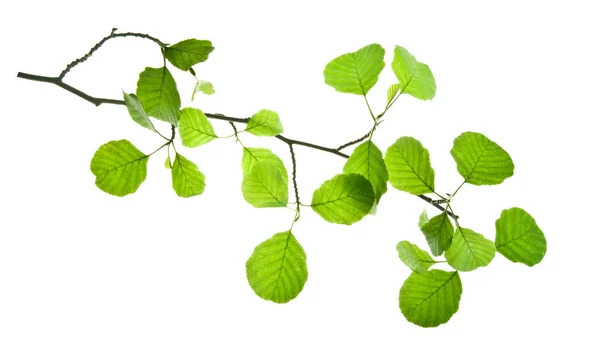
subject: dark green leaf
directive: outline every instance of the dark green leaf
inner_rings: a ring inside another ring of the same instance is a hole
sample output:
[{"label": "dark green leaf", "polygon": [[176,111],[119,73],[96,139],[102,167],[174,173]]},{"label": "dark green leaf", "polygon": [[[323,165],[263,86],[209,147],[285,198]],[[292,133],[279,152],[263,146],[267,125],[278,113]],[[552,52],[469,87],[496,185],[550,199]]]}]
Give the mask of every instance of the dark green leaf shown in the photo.
[{"label": "dark green leaf", "polygon": [[259,162],[252,167],[252,171],[244,174],[242,185],[242,193],[247,202],[257,208],[272,207],[283,207],[287,205],[288,199],[288,185],[284,180],[281,172],[278,167],[268,162]]},{"label": "dark green leaf", "polygon": [[103,145],[97,150],[92,159],[90,168],[92,172],[96,177],[96,185],[102,190],[110,194],[118,196],[124,196],[135,192],[146,178],[147,170],[147,164],[149,156],[144,154],[134,146],[127,140],[120,140],[118,141],[111,141]]},{"label": "dark green leaf", "polygon": [[217,137],[210,122],[201,110],[193,108],[184,108],[181,113],[181,117],[179,123],[179,128],[182,144],[187,147],[196,147],[205,144],[209,142]]},{"label": "dark green leaf", "polygon": [[417,61],[413,55],[408,52],[405,48],[396,45],[394,53],[394,58],[392,62],[392,68],[399,81],[401,88],[401,92],[409,94],[421,100],[430,100],[435,96],[436,90],[436,83],[430,68],[426,65]]},{"label": "dark green leaf", "polygon": [[135,94],[128,94],[123,91],[123,95],[126,107],[131,117],[135,122],[144,127],[152,131],[156,131],[155,127],[146,113],[143,108],[141,103]]},{"label": "dark green leaf", "polygon": [[283,127],[281,123],[278,115],[276,112],[264,109],[258,112],[251,117],[246,128],[248,132],[258,136],[274,136],[279,134],[283,132]]},{"label": "dark green leaf", "polygon": [[399,242],[396,248],[398,252],[399,257],[403,263],[407,265],[412,271],[419,273],[425,273],[433,265],[437,262],[425,251],[421,249],[416,245],[404,240]]},{"label": "dark green leaf", "polygon": [[493,259],[495,255],[495,247],[492,241],[485,238],[480,234],[466,228],[458,227],[452,240],[452,244],[446,252],[445,256],[450,266],[459,271],[471,271],[483,266],[487,266]]},{"label": "dark green leaf", "polygon": [[180,116],[181,101],[174,78],[166,67],[158,68],[153,68],[147,67],[139,76],[136,93],[143,106],[143,108],[148,115],[160,120],[176,125]]},{"label": "dark green leaf", "polygon": [[360,220],[367,215],[373,206],[375,198],[372,185],[364,176],[356,174],[340,174],[331,179],[326,181],[313,193],[312,206],[313,210],[328,222],[350,225]]},{"label": "dark green leaf", "polygon": [[501,216],[496,222],[496,235],[495,244],[497,251],[511,261],[521,263],[532,266],[538,263],[543,259],[547,248],[546,239],[542,231],[536,223],[534,218],[521,208],[511,208],[502,212]]},{"label": "dark green leaf", "polygon": [[411,137],[401,137],[391,146],[387,150],[385,156],[385,161],[389,175],[389,180],[392,186],[400,190],[408,192],[414,195],[419,195],[434,192],[434,179],[435,175],[430,163],[429,151],[423,147],[419,141]]},{"label": "dark green leaf", "polygon": [[184,71],[188,71],[195,64],[206,61],[209,55],[214,49],[211,42],[207,40],[188,39],[175,44],[166,48],[164,54],[165,58],[171,62],[176,67]]},{"label": "dark green leaf", "polygon": [[473,132],[465,132],[455,139],[451,154],[456,162],[458,171],[467,183],[478,185],[493,185],[502,183],[505,179],[512,176],[514,171],[514,165],[509,154],[497,144],[481,134]]},{"label": "dark green leaf", "polygon": [[340,92],[361,95],[365,95],[376,83],[379,75],[385,66],[384,59],[385,50],[378,44],[371,44],[352,53],[348,53],[338,57],[327,64],[324,71],[325,83],[331,86]]},{"label": "dark green leaf", "polygon": [[282,160],[269,149],[261,148],[251,148],[245,147],[243,149],[242,164],[243,174],[251,173],[254,166],[258,163],[262,162],[266,162],[271,164],[275,166],[281,173],[283,179],[286,184],[288,183],[288,174],[284,164]]},{"label": "dark green leaf", "polygon": [[172,184],[174,189],[178,196],[183,197],[189,197],[199,195],[203,193],[205,186],[205,178],[204,174],[200,172],[196,164],[177,153],[172,166]]},{"label": "dark green leaf", "polygon": [[414,272],[409,276],[402,286],[400,290],[399,302],[401,311],[407,320],[422,327],[435,327],[447,322],[458,310],[462,292],[462,284],[458,272],[447,272],[439,270],[431,270],[422,274]]},{"label": "dark green leaf", "polygon": [[421,230],[426,238],[432,253],[435,256],[439,256],[451,246],[454,232],[453,226],[446,212],[444,212],[426,221],[421,217],[419,221],[421,225],[420,226]]}]

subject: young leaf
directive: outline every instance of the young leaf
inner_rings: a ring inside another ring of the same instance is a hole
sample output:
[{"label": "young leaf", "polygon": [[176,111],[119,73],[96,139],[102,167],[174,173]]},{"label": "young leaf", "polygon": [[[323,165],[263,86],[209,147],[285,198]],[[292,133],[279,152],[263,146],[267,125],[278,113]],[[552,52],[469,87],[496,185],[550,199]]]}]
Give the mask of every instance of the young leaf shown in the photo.
[{"label": "young leaf", "polygon": [[134,146],[127,140],[120,140],[118,141],[111,141],[101,146],[95,153],[92,159],[90,167],[91,171],[96,177],[96,185],[102,190],[112,195],[121,196],[121,197],[135,192],[146,178],[147,170],[147,164],[149,156],[144,154]]},{"label": "young leaf", "polygon": [[542,231],[536,223],[534,218],[521,208],[513,208],[502,211],[501,216],[496,222],[496,235],[495,244],[497,251],[511,261],[521,263],[532,266],[538,263],[543,259],[547,248],[546,239]]},{"label": "young leaf", "polygon": [[290,231],[275,234],[272,238],[263,242],[256,247],[246,263],[246,273],[249,284],[255,293],[261,298],[278,303],[286,303],[298,296],[307,280],[308,274],[306,260],[306,255],[302,247]]},{"label": "young leaf", "polygon": [[408,192],[414,195],[419,195],[434,192],[434,179],[435,175],[430,163],[429,151],[423,147],[419,141],[411,137],[401,137],[391,146],[387,150],[385,156],[385,161],[389,175],[389,180],[392,186],[400,190]]},{"label": "young leaf", "polygon": [[284,164],[282,160],[269,149],[261,148],[248,148],[243,148],[242,164],[243,174],[251,173],[254,166],[258,163],[262,162],[266,162],[271,164],[275,166],[281,173],[283,180],[287,185],[288,181],[288,174]]},{"label": "young leaf", "polygon": [[180,116],[181,101],[174,78],[166,67],[158,68],[153,68],[147,67],[139,76],[136,93],[143,106],[143,108],[148,115],[163,121],[176,125]]},{"label": "young leaf", "polygon": [[201,92],[205,94],[206,95],[210,95],[215,94],[215,91],[213,86],[210,82],[202,80],[196,80],[196,84],[193,92],[191,100],[194,101],[195,95],[196,93]]},{"label": "young leaf", "polygon": [[400,289],[399,302],[401,311],[407,320],[421,327],[435,327],[447,322],[458,310],[462,292],[462,284],[458,272],[447,272],[439,270],[431,270],[422,274],[412,272]]},{"label": "young leaf", "polygon": [[173,188],[178,196],[183,197],[189,197],[199,195],[203,193],[205,186],[205,178],[204,174],[200,172],[196,164],[177,153],[172,166],[172,182]]},{"label": "young leaf", "polygon": [[375,198],[373,188],[371,184],[364,176],[356,174],[340,174],[326,181],[314,192],[311,205],[314,211],[327,221],[333,223],[350,225],[360,220],[367,215],[373,206]]},{"label": "young leaf", "polygon": [[483,135],[475,132],[464,132],[454,140],[454,144],[451,150],[451,154],[457,164],[458,171],[467,183],[475,185],[493,185],[502,183],[504,180],[512,176],[514,171],[514,165],[510,156],[507,152],[498,145]]},{"label": "young leaf", "polygon": [[245,130],[257,136],[274,136],[279,134],[283,132],[283,127],[281,123],[278,115],[276,112],[264,109],[258,112],[251,117]]},{"label": "young leaf", "polygon": [[387,95],[387,104],[389,105],[398,92],[401,88],[401,85],[399,84],[393,84],[388,88]]},{"label": "young leaf", "polygon": [[386,166],[383,159],[382,153],[376,145],[372,141],[368,140],[357,147],[356,148],[348,159],[343,169],[343,173],[346,174],[355,173],[363,176],[369,180],[373,187],[376,202],[379,202],[380,198],[387,190],[387,186],[388,174]]},{"label": "young leaf", "polygon": [[209,142],[217,137],[211,124],[201,110],[193,108],[184,108],[181,113],[181,117],[179,121],[179,128],[182,144],[187,147],[196,147],[205,144]]},{"label": "young leaf", "polygon": [[403,263],[407,265],[412,271],[419,273],[425,273],[433,264],[437,263],[427,252],[421,249],[416,245],[404,240],[399,242],[396,248],[398,252],[399,257]]},{"label": "young leaf", "polygon": [[170,157],[168,157],[165,159],[165,163],[164,165],[166,169],[172,169],[172,165],[171,162]]},{"label": "young leaf", "polygon": [[167,60],[180,70],[187,71],[195,64],[206,61],[209,55],[214,49],[211,42],[207,40],[188,39],[165,48],[164,55]]},{"label": "young leaf", "polygon": [[[429,218],[426,210],[423,210],[419,217],[418,225],[420,229],[429,221]],[[453,229],[452,232],[453,234]]]},{"label": "young leaf", "polygon": [[491,262],[495,255],[495,247],[492,241],[485,238],[480,234],[466,228],[458,227],[452,240],[452,244],[445,254],[448,264],[458,271],[471,271],[481,267],[486,266]]},{"label": "young leaf", "polygon": [[[421,217],[419,221],[421,230],[426,238],[432,253],[435,256],[439,256],[451,246],[454,232],[453,226],[446,212],[444,212],[426,221]],[[426,213],[424,212],[426,218]]]},{"label": "young leaf", "polygon": [[242,192],[244,197],[247,202],[257,208],[272,207],[283,207],[287,205],[288,199],[288,187],[286,182],[284,182],[281,171],[274,165],[268,162],[259,162],[253,166],[252,171],[244,174],[242,185]]},{"label": "young leaf", "polygon": [[418,99],[425,100],[430,100],[435,96],[436,90],[436,83],[430,68],[426,65],[417,61],[413,55],[408,52],[405,48],[396,45],[394,53],[394,58],[392,62],[392,68],[399,81],[401,88],[401,92],[409,94]]},{"label": "young leaf", "polygon": [[324,71],[325,83],[331,86],[340,92],[361,95],[365,95],[376,83],[379,75],[385,66],[384,59],[385,50],[378,44],[372,44],[362,48],[355,52],[345,54],[336,58],[327,64]]},{"label": "young leaf", "polygon": [[126,107],[131,117],[135,122],[144,127],[152,131],[156,131],[155,127],[146,113],[143,108],[141,103],[135,94],[128,94],[123,91],[123,95]]}]

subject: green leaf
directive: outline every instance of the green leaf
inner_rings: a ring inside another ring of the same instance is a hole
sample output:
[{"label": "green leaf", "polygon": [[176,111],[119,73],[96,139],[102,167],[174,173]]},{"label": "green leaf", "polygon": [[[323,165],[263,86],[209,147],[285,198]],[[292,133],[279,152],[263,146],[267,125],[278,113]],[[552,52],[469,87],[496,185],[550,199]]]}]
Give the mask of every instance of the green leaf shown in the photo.
[{"label": "green leaf", "polygon": [[257,136],[274,136],[279,134],[283,132],[283,127],[281,123],[278,115],[276,112],[264,109],[262,109],[251,117],[245,130]]},{"label": "green leaf", "polygon": [[484,236],[466,228],[458,227],[452,240],[452,244],[445,254],[448,264],[458,271],[471,271],[483,266],[487,266],[493,259],[495,255],[495,247],[492,241],[484,238]]},{"label": "green leaf", "polygon": [[396,45],[394,53],[394,58],[392,62],[392,68],[399,81],[401,88],[401,92],[409,94],[418,99],[425,100],[430,100],[435,96],[436,90],[436,83],[432,73],[428,65],[418,62],[413,55],[408,52],[405,48]]},{"label": "green leaf", "polygon": [[171,162],[170,157],[167,157],[165,160],[165,164],[164,164],[166,169],[172,169],[172,165]]},{"label": "green leaf", "polygon": [[201,110],[193,108],[184,108],[181,113],[181,117],[179,123],[179,130],[182,144],[187,147],[196,147],[205,144],[209,142],[217,137],[211,124],[205,115]]},{"label": "green leaf", "polygon": [[190,197],[202,194],[205,187],[205,178],[204,174],[200,172],[196,164],[177,153],[172,166],[172,182],[173,188],[178,196],[183,197]]},{"label": "green leaf", "polygon": [[345,174],[355,173],[363,176],[370,181],[373,187],[376,202],[378,202],[382,196],[387,190],[387,186],[388,174],[386,166],[384,162],[382,153],[376,145],[372,141],[368,140],[357,147],[356,148],[348,159],[344,167],[343,172]]},{"label": "green leaf", "polygon": [[409,276],[400,289],[399,302],[401,311],[407,320],[422,327],[435,327],[447,322],[458,310],[462,292],[462,284],[458,272],[447,272],[439,270],[431,270],[422,274],[414,272]]},{"label": "green leaf", "polygon": [[201,92],[205,94],[206,95],[210,95],[215,94],[215,91],[212,83],[202,80],[196,80],[196,83],[195,88],[192,95],[192,99],[190,100],[194,101],[195,95],[196,93]]},{"label": "green leaf", "polygon": [[111,141],[101,146],[95,153],[92,159],[90,168],[92,172],[96,177],[96,185],[102,190],[112,195],[120,196],[124,196],[135,192],[146,178],[147,172],[147,164],[149,156],[144,154],[127,140],[121,140],[117,141]]},{"label": "green leaf", "polygon": [[387,104],[389,105],[393,99],[400,90],[401,89],[401,85],[399,84],[393,84],[388,88],[387,95]]},{"label": "green leaf", "polygon": [[153,68],[147,67],[139,76],[136,93],[143,106],[143,108],[148,115],[163,121],[176,125],[180,116],[181,101],[174,78],[166,67],[158,68]]},{"label": "green leaf", "polygon": [[439,256],[451,246],[454,232],[453,226],[446,212],[444,212],[426,221],[422,218],[419,219],[420,228],[426,238],[432,253],[435,256]]},{"label": "green leaf", "polygon": [[336,58],[327,64],[324,71],[325,83],[331,86],[340,92],[361,95],[366,95],[370,89],[374,86],[378,79],[379,75],[385,66],[384,59],[385,50],[378,44],[372,44],[362,48],[355,52],[345,54]]},{"label": "green leaf", "polygon": [[514,165],[509,154],[497,144],[481,134],[473,132],[466,132],[455,138],[451,154],[457,164],[458,171],[467,183],[475,185],[493,185],[502,183],[504,180],[512,176],[514,171]]},{"label": "green leaf", "polygon": [[396,248],[398,252],[399,257],[403,263],[407,265],[412,271],[419,273],[425,273],[433,264],[437,263],[427,252],[421,249],[416,245],[404,240],[399,242]]},{"label": "green leaf", "polygon": [[387,150],[385,156],[385,161],[389,174],[389,180],[392,186],[400,190],[408,192],[414,195],[419,195],[434,192],[434,179],[435,175],[430,163],[429,151],[423,147],[419,141],[411,137],[401,137],[391,146]]},{"label": "green leaf", "polygon": [[[429,218],[426,210],[423,210],[419,217],[418,225],[420,229],[429,221]],[[453,231],[452,232],[453,234]]]},{"label": "green leaf", "polygon": [[242,185],[242,192],[244,197],[247,202],[257,208],[272,207],[283,207],[287,205],[288,199],[288,187],[282,176],[282,174],[278,167],[268,162],[259,162],[253,166],[252,171],[244,174]]},{"label": "green leaf", "polygon": [[340,174],[326,181],[314,192],[311,205],[314,211],[327,221],[334,223],[350,225],[360,220],[367,215],[373,206],[375,198],[373,188],[371,184],[364,176],[356,174]]},{"label": "green leaf", "polygon": [[512,208],[503,211],[500,217],[496,222],[496,235],[495,244],[497,251],[511,261],[521,263],[532,266],[538,263],[543,259],[547,248],[546,239],[542,231],[536,223],[534,218],[521,208]]},{"label": "green leaf", "polygon": [[176,67],[184,71],[188,71],[195,64],[206,61],[209,55],[214,49],[211,42],[207,40],[188,39],[177,43],[171,46],[165,48],[164,57]]},{"label": "green leaf", "polygon": [[156,131],[155,127],[146,113],[143,108],[141,103],[135,94],[128,94],[123,91],[123,95],[126,107],[131,117],[135,122],[144,127],[152,131]]},{"label": "green leaf", "polygon": [[249,284],[255,293],[261,298],[278,303],[286,303],[298,296],[307,280],[308,274],[306,260],[306,255],[302,247],[290,231],[275,234],[272,238],[263,242],[256,247],[246,263],[246,273]]},{"label": "green leaf", "polygon": [[275,166],[280,172],[282,176],[283,180],[287,185],[288,181],[288,174],[284,164],[282,160],[269,149],[261,148],[248,148],[243,148],[242,164],[243,174],[251,173],[254,166],[258,163],[262,162],[266,162],[271,164]]}]

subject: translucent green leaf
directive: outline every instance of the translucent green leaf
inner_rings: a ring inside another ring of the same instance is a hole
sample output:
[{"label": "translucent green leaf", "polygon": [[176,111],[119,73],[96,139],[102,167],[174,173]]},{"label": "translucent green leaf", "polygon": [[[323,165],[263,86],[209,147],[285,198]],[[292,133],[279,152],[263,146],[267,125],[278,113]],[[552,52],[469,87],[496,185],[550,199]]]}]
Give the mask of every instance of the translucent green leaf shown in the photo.
[{"label": "translucent green leaf", "polygon": [[176,125],[180,115],[181,101],[174,78],[166,67],[158,68],[153,68],[147,67],[139,76],[136,93],[143,106],[143,108],[148,115],[160,120]]},{"label": "translucent green leaf", "polygon": [[172,169],[172,166],[171,162],[170,157],[167,157],[165,160],[165,168],[170,169]]},{"label": "translucent green leaf", "polygon": [[254,166],[258,163],[262,162],[266,162],[271,164],[275,166],[280,172],[282,176],[283,180],[287,185],[288,181],[288,174],[284,164],[282,160],[269,149],[261,148],[246,148],[246,146],[243,150],[242,163],[242,167],[244,174],[251,172]]},{"label": "translucent green leaf", "polygon": [[376,145],[372,141],[368,140],[357,147],[356,148],[348,159],[343,170],[344,174],[356,173],[363,176],[370,181],[373,187],[376,202],[379,202],[380,198],[387,190],[387,186],[388,174],[386,166],[384,162],[382,153]]},{"label": "translucent green leaf", "polygon": [[255,293],[261,298],[278,303],[286,303],[298,296],[307,280],[308,275],[305,252],[300,244],[290,231],[275,234],[274,236],[258,245],[246,263],[246,273],[249,284]]},{"label": "translucent green leaf", "polygon": [[259,162],[253,166],[252,171],[244,174],[242,185],[242,192],[244,197],[247,202],[257,208],[272,207],[283,207],[287,205],[288,199],[288,185],[283,179],[281,171],[274,165],[268,162]]},{"label": "translucent green leaf", "polygon": [[396,248],[398,252],[399,257],[403,263],[407,265],[412,271],[419,273],[425,273],[433,264],[437,263],[427,252],[421,249],[416,245],[404,240],[399,242]]},{"label": "translucent green leaf", "polygon": [[356,174],[340,174],[325,182],[313,193],[312,206],[313,210],[328,222],[350,225],[360,220],[367,215],[373,206],[375,198],[373,188],[371,184],[364,176]]},{"label": "translucent green leaf", "polygon": [[385,66],[384,59],[385,50],[378,44],[372,44],[362,48],[355,52],[345,54],[336,58],[327,64],[324,71],[325,83],[331,86],[340,92],[361,95],[365,95],[376,83],[379,75]]},{"label": "translucent green leaf", "polygon": [[171,46],[165,48],[164,57],[176,67],[184,71],[188,71],[195,64],[206,61],[209,55],[214,49],[211,42],[207,40],[188,39],[177,43]]},{"label": "translucent green leaf", "polygon": [[196,84],[192,95],[192,101],[194,101],[195,95],[196,93],[201,92],[205,94],[206,95],[210,95],[215,94],[215,91],[212,83],[202,80],[196,80]]},{"label": "translucent green leaf", "polygon": [[146,113],[143,108],[141,103],[135,94],[128,94],[123,91],[123,95],[126,107],[131,117],[135,122],[144,127],[152,131],[156,131],[155,127]]},{"label": "translucent green leaf", "polygon": [[432,253],[435,256],[439,256],[451,246],[454,232],[453,226],[446,212],[444,212],[426,221],[421,218],[419,222],[421,231],[422,231],[426,238]]},{"label": "translucent green leaf", "polygon": [[[428,218],[427,212],[428,211],[424,210],[423,211],[420,215],[418,224],[419,228],[422,228],[429,220],[429,216]],[[452,232],[453,234],[453,231]]]},{"label": "translucent green leaf", "polygon": [[387,150],[385,156],[385,161],[389,175],[389,180],[392,186],[400,190],[416,195],[434,192],[434,179],[435,175],[430,163],[429,151],[423,147],[419,141],[411,137],[401,137],[392,145]]},{"label": "translucent green leaf", "polygon": [[497,144],[481,134],[473,132],[466,132],[455,138],[451,154],[457,164],[458,171],[467,183],[478,185],[489,185],[500,184],[506,179],[512,176],[514,171],[514,165],[509,154]]},{"label": "translucent green leaf", "polygon": [[422,274],[414,272],[409,276],[400,289],[399,302],[401,311],[407,320],[422,327],[435,327],[447,322],[458,310],[462,292],[462,284],[458,272],[447,272],[439,270],[431,270]]},{"label": "translucent green leaf", "polygon": [[417,61],[413,55],[408,52],[405,48],[396,45],[394,53],[394,58],[392,62],[392,68],[399,81],[401,88],[401,92],[409,94],[418,99],[425,100],[430,100],[435,96],[436,90],[436,83],[430,68],[426,65]]},{"label": "translucent green leaf", "polygon": [[387,104],[390,104],[393,99],[399,91],[401,89],[401,85],[399,84],[393,84],[388,88],[387,95]]},{"label": "translucent green leaf", "polygon": [[281,123],[278,115],[276,112],[264,109],[258,112],[251,117],[247,125],[246,130],[251,133],[258,136],[274,136],[279,134],[283,132],[283,127]]},{"label": "translucent green leaf", "polygon": [[173,188],[178,196],[183,197],[189,197],[199,195],[203,193],[205,186],[205,178],[204,174],[200,172],[196,164],[177,153],[172,166],[172,182]]},{"label": "translucent green leaf", "polygon": [[209,142],[217,137],[211,124],[205,115],[201,110],[193,108],[184,108],[181,113],[181,117],[179,121],[179,130],[182,144],[187,147],[196,147],[205,144]]},{"label": "translucent green leaf", "polygon": [[494,258],[496,249],[492,241],[484,238],[484,236],[466,228],[458,227],[452,240],[452,244],[445,254],[448,264],[458,271],[471,271],[483,266],[487,266]]},{"label": "translucent green leaf", "polygon": [[101,146],[95,153],[92,159],[90,168],[92,172],[96,177],[96,185],[102,190],[110,194],[118,196],[124,196],[135,192],[146,178],[147,170],[147,164],[149,156],[144,154],[127,140],[121,140],[117,141],[111,141]]},{"label": "translucent green leaf", "polygon": [[521,263],[532,266],[538,263],[543,259],[547,248],[546,239],[542,231],[536,223],[534,218],[521,208],[511,208],[502,212],[501,216],[496,222],[496,235],[495,244],[497,251],[511,261]]}]

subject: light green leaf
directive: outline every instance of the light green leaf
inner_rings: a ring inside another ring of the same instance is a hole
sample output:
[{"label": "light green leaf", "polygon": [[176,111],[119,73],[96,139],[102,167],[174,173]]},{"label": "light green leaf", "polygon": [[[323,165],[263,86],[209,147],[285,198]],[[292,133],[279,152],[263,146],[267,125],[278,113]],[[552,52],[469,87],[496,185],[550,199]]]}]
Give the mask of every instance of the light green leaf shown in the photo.
[{"label": "light green leaf", "polygon": [[494,258],[496,249],[492,241],[484,238],[484,236],[466,228],[458,227],[452,240],[452,244],[445,254],[448,264],[458,271],[471,271],[483,266],[487,266]]},{"label": "light green leaf", "polygon": [[493,185],[502,183],[504,180],[512,176],[514,171],[514,165],[509,154],[497,144],[481,134],[473,132],[466,132],[455,138],[451,154],[457,164],[458,171],[467,183],[475,185]]},{"label": "light green leaf", "polygon": [[176,67],[184,71],[188,71],[195,64],[206,61],[209,55],[214,49],[211,42],[207,40],[188,39],[177,43],[171,46],[165,48],[164,57]]},{"label": "light green leaf", "polygon": [[425,100],[430,100],[435,96],[436,90],[436,83],[430,68],[426,65],[417,61],[413,55],[408,52],[405,48],[396,45],[394,53],[394,58],[392,62],[392,68],[401,86],[401,92],[409,94],[418,99]]},{"label": "light green leaf", "polygon": [[360,220],[367,215],[373,206],[375,198],[372,185],[364,176],[356,174],[340,174],[326,181],[314,192],[311,205],[314,211],[327,221],[334,223],[350,225]]},{"label": "light green leaf", "polygon": [[252,171],[244,174],[242,185],[243,196],[247,202],[257,208],[272,207],[283,207],[287,205],[288,199],[288,187],[282,176],[281,171],[274,165],[268,162],[259,162],[253,166]]},{"label": "light green leaf", "polygon": [[95,153],[92,159],[90,168],[92,172],[96,177],[96,185],[102,190],[112,195],[121,196],[121,197],[135,192],[146,178],[147,170],[147,164],[149,156],[144,154],[127,140],[121,140],[117,141],[111,141],[101,146]]},{"label": "light green leaf", "polygon": [[401,85],[399,84],[393,84],[388,88],[387,95],[387,104],[389,105],[401,88]]},{"label": "light green leaf", "polygon": [[253,167],[258,163],[262,162],[266,162],[271,164],[275,166],[280,172],[282,176],[283,180],[287,185],[288,181],[288,174],[284,164],[282,160],[269,149],[261,148],[248,148],[243,148],[242,165],[243,172],[244,174],[252,172]]},{"label": "light green leaf", "polygon": [[420,227],[427,240],[432,253],[435,256],[439,256],[451,246],[454,232],[453,226],[446,212],[437,215],[425,222],[423,218],[420,218],[419,223],[423,223]]},{"label": "light green leaf", "polygon": [[400,190],[408,192],[414,195],[419,195],[434,192],[434,179],[435,175],[430,163],[429,151],[423,147],[419,141],[411,137],[401,137],[391,146],[387,150],[385,156],[385,161],[389,174],[389,180],[392,186]]},{"label": "light green leaf", "polygon": [[135,122],[144,127],[152,131],[156,131],[155,127],[146,113],[143,108],[141,103],[135,94],[128,94],[123,91],[123,95],[126,107],[131,117]]},{"label": "light green leaf", "polygon": [[399,242],[396,248],[398,252],[399,257],[403,263],[407,265],[412,271],[419,273],[425,273],[433,265],[437,262],[425,251],[421,249],[416,245],[404,240]]},{"label": "light green leaf", "polygon": [[276,112],[264,109],[262,109],[251,117],[245,130],[257,136],[274,136],[279,134],[283,132],[283,127],[281,123],[278,115]]},{"label": "light green leaf", "polygon": [[375,196],[375,201],[378,202],[382,196],[387,190],[387,186],[388,174],[386,166],[384,162],[382,153],[376,145],[372,141],[368,140],[357,147],[356,148],[348,159],[344,167],[343,172],[345,174],[355,173],[363,176],[372,183]]},{"label": "light green leaf", "polygon": [[187,147],[196,147],[205,144],[209,142],[217,137],[211,124],[205,115],[201,110],[193,108],[184,108],[181,113],[181,117],[179,123],[179,130],[182,144]]},{"label": "light green leaf", "polygon": [[143,106],[143,108],[148,115],[160,120],[168,122],[176,126],[180,115],[181,101],[174,78],[166,67],[158,68],[153,68],[147,67],[139,76],[136,93]]},{"label": "light green leaf", "polygon": [[340,92],[361,95],[366,95],[370,89],[374,86],[378,79],[379,75],[385,66],[384,59],[385,50],[378,44],[372,44],[362,48],[355,52],[345,54],[336,58],[327,64],[324,71],[325,83],[331,86]]},{"label": "light green leaf", "polygon": [[[420,214],[419,219],[418,225],[420,229],[429,221],[429,218],[426,210],[422,210],[424,211]],[[452,232],[453,234],[453,231]]]},{"label": "light green leaf", "polygon": [[458,310],[462,292],[462,284],[458,272],[447,272],[439,270],[431,270],[423,274],[414,272],[409,276],[400,289],[399,302],[401,311],[407,320],[422,327],[435,327],[447,322]]},{"label": "light green leaf", "polygon": [[306,255],[302,247],[290,231],[275,234],[272,238],[263,242],[256,247],[246,263],[246,273],[249,284],[255,293],[261,298],[278,303],[286,303],[298,296],[307,280],[308,274],[306,260]]},{"label": "light green leaf", "polygon": [[171,162],[170,157],[167,157],[165,160],[165,168],[170,169],[172,169],[172,166]]},{"label": "light green leaf", "polygon": [[195,95],[196,93],[201,92],[205,94],[206,95],[210,95],[215,94],[215,91],[212,83],[202,80],[196,80],[196,83],[195,88],[192,95],[192,101],[194,101]]},{"label": "light green leaf", "polygon": [[205,188],[205,178],[204,174],[200,172],[196,164],[177,153],[172,166],[172,182],[173,188],[178,196],[183,197],[189,197],[202,194]]},{"label": "light green leaf", "polygon": [[538,263],[543,259],[547,248],[546,239],[542,231],[536,223],[534,218],[521,208],[513,208],[502,211],[501,217],[496,222],[496,235],[495,244],[497,251],[511,261],[521,263],[532,266]]}]

